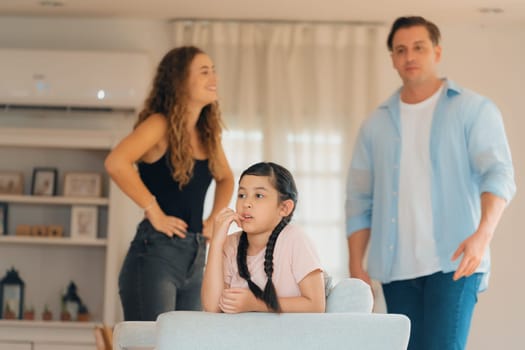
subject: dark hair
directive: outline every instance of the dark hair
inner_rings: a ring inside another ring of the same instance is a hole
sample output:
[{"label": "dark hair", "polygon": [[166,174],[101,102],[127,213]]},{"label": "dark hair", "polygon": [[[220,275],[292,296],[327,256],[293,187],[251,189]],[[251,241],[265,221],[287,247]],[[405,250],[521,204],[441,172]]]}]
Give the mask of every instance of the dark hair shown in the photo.
[{"label": "dark hair", "polygon": [[242,173],[239,182],[245,175],[264,176],[269,177],[270,182],[278,192],[280,202],[291,199],[294,203],[294,207],[289,215],[283,218],[273,230],[267,242],[265,254],[264,268],[267,278],[267,282],[263,290],[252,281],[246,262],[248,245],[247,234],[243,231],[240,237],[237,253],[237,263],[240,276],[246,280],[250,289],[255,297],[264,301],[268,308],[276,312],[281,312],[281,308],[279,304],[272,278],[273,272],[273,255],[276,242],[279,235],[283,229],[291,220],[297,202],[298,194],[294,179],[290,172],[280,165],[270,162],[261,162],[251,166]]},{"label": "dark hair", "polygon": [[409,16],[407,17],[400,17],[396,19],[392,25],[390,32],[387,39],[387,46],[390,52],[393,50],[393,39],[395,34],[399,29],[403,28],[407,28],[415,26],[422,26],[426,28],[428,32],[430,40],[431,40],[434,46],[438,45],[440,40],[440,31],[438,27],[433,23],[420,16]]},{"label": "dark hair", "polygon": [[[187,82],[190,74],[189,68],[195,57],[200,54],[205,54],[202,50],[193,46],[185,46],[172,49],[166,53],[158,65],[151,89],[135,124],[135,128],[151,115],[157,113],[166,117],[168,121],[168,135],[170,159],[173,170],[172,178],[182,187],[190,181],[193,173],[194,161],[185,117],[189,95]],[[222,128],[222,124],[218,102],[216,101],[205,106],[201,111],[197,124],[200,139],[206,151],[209,161],[209,166],[212,173],[216,175],[218,167],[218,152]]]}]

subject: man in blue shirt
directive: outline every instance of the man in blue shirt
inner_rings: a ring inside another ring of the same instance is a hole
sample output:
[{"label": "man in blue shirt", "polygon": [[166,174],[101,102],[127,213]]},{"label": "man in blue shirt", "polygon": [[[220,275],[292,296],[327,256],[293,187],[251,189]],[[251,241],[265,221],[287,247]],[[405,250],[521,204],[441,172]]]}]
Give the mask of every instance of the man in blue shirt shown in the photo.
[{"label": "man in blue shirt", "polygon": [[[421,17],[400,17],[393,23],[387,42],[394,65],[404,84],[363,123],[357,141],[348,175],[346,208],[350,275],[371,284],[371,277],[382,282],[388,312],[406,314],[411,320],[410,350],[464,349],[478,292],[486,288],[490,266],[489,245],[504,209],[515,194],[514,171],[500,111],[490,100],[437,75],[437,65],[441,59],[440,32],[436,25]],[[363,260],[369,247],[367,268]]]}]

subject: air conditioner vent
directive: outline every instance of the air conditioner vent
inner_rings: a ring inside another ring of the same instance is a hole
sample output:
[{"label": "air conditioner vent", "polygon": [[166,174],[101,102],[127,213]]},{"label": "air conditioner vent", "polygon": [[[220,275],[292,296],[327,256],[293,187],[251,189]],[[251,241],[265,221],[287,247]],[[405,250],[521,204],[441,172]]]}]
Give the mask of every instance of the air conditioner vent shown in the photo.
[{"label": "air conditioner vent", "polygon": [[0,104],[1,108],[50,111],[112,112],[136,110],[145,98],[152,71],[152,66],[147,54],[136,52],[82,51],[15,49],[0,48]]},{"label": "air conditioner vent", "polygon": [[112,113],[116,112],[121,113],[135,113],[135,110],[133,108],[115,107],[102,107],[80,106],[47,105],[37,105],[15,104],[0,104],[0,110],[7,111],[45,111],[68,112],[74,112],[107,113]]}]

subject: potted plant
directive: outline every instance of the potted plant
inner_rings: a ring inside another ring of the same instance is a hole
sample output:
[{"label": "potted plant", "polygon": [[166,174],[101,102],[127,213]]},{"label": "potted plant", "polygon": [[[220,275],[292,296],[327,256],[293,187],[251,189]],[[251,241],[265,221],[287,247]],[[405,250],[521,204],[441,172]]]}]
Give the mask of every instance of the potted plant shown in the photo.
[{"label": "potted plant", "polygon": [[78,312],[77,321],[79,321],[84,322],[89,321],[90,317],[88,309],[85,304],[81,303],[79,307]]},{"label": "potted plant", "polygon": [[60,320],[63,321],[71,321],[71,315],[69,311],[67,310],[66,305],[64,302],[62,304],[60,316]]},{"label": "potted plant", "polygon": [[23,315],[23,319],[26,320],[34,320],[35,318],[35,314],[34,307],[32,306],[30,307],[25,309]]},{"label": "potted plant", "polygon": [[42,320],[47,321],[52,320],[53,318],[52,312],[50,310],[47,304],[46,304],[42,313]]},{"label": "potted plant", "polygon": [[8,302],[6,302],[4,312],[4,319],[15,319],[16,317],[14,310],[12,310]]}]

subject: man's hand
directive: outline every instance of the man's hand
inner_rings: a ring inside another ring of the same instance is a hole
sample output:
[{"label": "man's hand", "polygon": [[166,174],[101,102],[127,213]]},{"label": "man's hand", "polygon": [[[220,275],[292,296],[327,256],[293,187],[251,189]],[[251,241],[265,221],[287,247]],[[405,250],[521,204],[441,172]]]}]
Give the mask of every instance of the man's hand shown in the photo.
[{"label": "man's hand", "polygon": [[451,260],[454,261],[463,253],[463,257],[453,277],[453,280],[457,280],[463,277],[467,277],[473,274],[479,266],[484,255],[490,243],[492,236],[493,235],[489,232],[478,229],[477,231],[461,243],[453,255]]},{"label": "man's hand", "polygon": [[362,269],[356,269],[354,270],[350,269],[350,277],[353,278],[357,278],[362,280],[367,283],[371,288],[372,286],[372,282],[370,277],[366,270]]},{"label": "man's hand", "polygon": [[363,267],[363,262],[365,253],[370,237],[370,228],[366,228],[355,232],[348,238],[349,262],[349,269],[350,277],[360,279],[367,283],[371,287],[372,285],[370,277],[367,272]]}]

